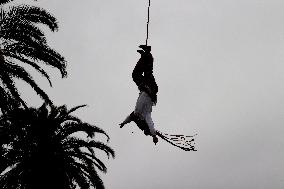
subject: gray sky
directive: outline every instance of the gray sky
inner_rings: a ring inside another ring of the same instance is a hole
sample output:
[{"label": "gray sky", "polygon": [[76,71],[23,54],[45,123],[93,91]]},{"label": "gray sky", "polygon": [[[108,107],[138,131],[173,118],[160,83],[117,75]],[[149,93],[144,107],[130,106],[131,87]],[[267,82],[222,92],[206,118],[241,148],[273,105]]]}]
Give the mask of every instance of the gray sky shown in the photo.
[{"label": "gray sky", "polygon": [[[283,149],[284,139],[284,0],[152,0],[149,44],[152,45],[154,59],[154,73],[159,86],[158,103],[153,110],[153,119],[158,130],[174,134],[197,134],[197,152],[185,152],[170,145],[162,140],[155,147],[150,137],[146,137],[133,123],[120,130],[118,125],[133,109],[139,92],[131,78],[131,73],[140,55],[136,51],[139,44],[145,43],[147,0],[86,0],[82,1],[68,0],[40,0],[36,4],[47,9],[59,19],[60,31],[54,34],[47,32],[50,45],[59,51],[68,61],[68,79],[61,80],[58,71],[50,69],[54,87],[49,89],[47,82],[34,74],[40,84],[58,105],[66,104],[70,107],[88,103],[88,107],[78,111],[77,115],[84,120],[96,124],[105,130],[111,137],[110,145],[115,149],[117,156],[115,160],[103,159],[109,169],[107,175],[101,175],[108,189],[155,189],[159,188],[196,189],[284,189],[284,153]],[[40,104],[40,99],[33,94],[30,89],[22,84],[24,95],[34,106]]]}]

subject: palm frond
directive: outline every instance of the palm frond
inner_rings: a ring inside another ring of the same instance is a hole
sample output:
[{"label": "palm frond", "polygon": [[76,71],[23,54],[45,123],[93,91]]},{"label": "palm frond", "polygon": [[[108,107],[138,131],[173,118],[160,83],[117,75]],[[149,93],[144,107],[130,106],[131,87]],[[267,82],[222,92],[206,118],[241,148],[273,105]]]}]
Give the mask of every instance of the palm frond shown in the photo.
[{"label": "palm frond", "polygon": [[32,6],[26,5],[17,5],[19,6],[14,6],[10,8],[11,13],[14,16],[19,17],[23,20],[29,21],[33,23],[38,23],[43,24],[49,27],[51,31],[55,31],[58,30],[58,24],[56,18],[53,16],[48,12],[46,10],[39,7]]},{"label": "palm frond", "polygon": [[42,117],[48,118],[48,112],[49,114],[48,110],[47,105],[48,104],[44,103],[38,108],[38,113],[39,113],[41,118]]},{"label": "palm frond", "polygon": [[41,30],[36,26],[24,20],[25,21],[19,21],[18,18],[7,18],[1,20],[1,25],[0,23],[1,28],[1,32],[0,37],[6,40],[22,42],[29,43],[30,41],[34,41],[40,43],[46,43],[46,38],[42,30]]},{"label": "palm frond", "polygon": [[113,149],[101,142],[92,140],[92,141],[89,142],[89,145],[94,148],[99,149],[102,151],[104,151],[108,157],[112,156],[113,159],[115,157],[115,153]]},{"label": "palm frond", "polygon": [[[97,171],[106,172],[107,168],[101,160],[96,156],[95,151],[97,149],[104,151],[109,156],[114,156],[114,151],[109,147],[103,143],[99,142],[93,142],[94,138],[78,138],[68,135],[64,139],[59,136],[58,130],[66,128],[64,125],[69,118],[73,119],[72,115],[67,113],[70,112],[65,105],[57,107],[53,105],[49,106],[44,104],[39,108],[19,109],[15,109],[6,115],[0,116],[0,144],[6,144],[12,146],[6,152],[1,154],[1,158],[7,167],[14,167],[8,172],[4,173],[0,178],[0,188],[18,189],[24,187],[29,188],[40,187],[42,183],[47,182],[47,178],[54,180],[55,183],[47,183],[46,187],[54,188],[56,183],[57,188],[75,189],[75,187],[79,187],[83,189],[95,188],[103,189],[104,185]],[[79,125],[84,122],[78,120]],[[17,181],[12,183],[12,179]],[[69,133],[63,131],[61,133]],[[0,168],[3,170],[4,166]]]},{"label": "palm frond", "polygon": [[75,183],[81,187],[83,189],[88,189],[90,188],[90,184],[88,179],[84,176],[85,172],[82,171],[79,167],[75,166],[72,164],[67,164],[67,167],[69,171],[68,170],[68,175],[74,179]]},{"label": "palm frond", "polygon": [[107,141],[109,140],[109,136],[107,135],[105,131],[100,128],[90,124],[86,123],[74,122],[75,121],[67,122],[69,121],[65,122],[64,123],[62,126],[62,131],[60,133],[61,137],[64,138],[74,133],[81,131],[85,132],[88,136],[92,138],[97,133],[99,133],[105,135],[107,137]]},{"label": "palm frond", "polygon": [[79,148],[78,149],[80,148],[89,147],[90,147],[89,142],[88,142],[77,137],[71,136],[73,137],[68,137],[68,138],[63,140],[62,143],[63,147],[65,150],[70,149],[74,148],[73,149]]},{"label": "palm frond", "polygon": [[13,109],[14,106],[15,108],[18,104],[14,99],[11,94],[7,93],[7,91],[2,87],[0,87],[0,105],[2,114],[5,114]]},{"label": "palm frond", "polygon": [[6,51],[10,51],[20,56],[25,56],[34,59],[38,61],[41,61],[46,64],[56,68],[60,70],[62,77],[66,77],[67,73],[66,72],[66,63],[64,57],[63,57],[58,53],[52,49],[45,45],[40,45],[36,43],[31,43],[27,44],[19,42],[9,45],[6,46]]},{"label": "palm frond", "polygon": [[98,174],[96,170],[91,167],[90,165],[88,166],[75,162],[74,161],[74,165],[75,165],[83,171],[84,175],[85,176],[87,177],[92,185],[95,186],[96,189],[104,189],[104,185]]},{"label": "palm frond", "polygon": [[0,188],[5,189],[17,189],[20,183],[20,177],[22,173],[22,168],[21,164],[18,164],[11,168],[11,170],[10,170],[4,174],[3,173],[0,177]]},{"label": "palm frond", "polygon": [[52,83],[48,74],[37,64],[36,63],[29,60],[23,57],[19,56],[18,56],[10,52],[3,51],[3,55],[5,55],[7,57],[13,58],[19,60],[24,63],[28,64],[29,65],[35,69],[37,71],[44,77],[48,80],[50,86],[52,87]]},{"label": "palm frond", "polygon": [[52,105],[50,107],[51,109],[48,115],[48,119],[53,120],[57,120],[58,116],[60,116],[60,115],[63,109],[64,110],[68,108],[64,105],[62,106],[57,106],[59,107]]},{"label": "palm frond", "polygon": [[85,162],[85,163],[89,163],[93,164],[101,171],[105,173],[107,172],[107,168],[102,161],[98,159],[95,155],[95,154],[84,152],[78,149],[74,149],[74,150],[68,153],[68,155],[69,155],[78,159]]},{"label": "palm frond", "polygon": [[[90,180],[90,172],[94,170],[90,170],[89,168],[82,164],[77,162],[72,162],[72,163],[69,167],[72,172],[69,173],[74,174],[76,174],[77,171],[77,174],[81,174],[80,175],[79,180],[78,178],[79,175],[77,175],[77,177],[75,177],[77,183],[83,182],[84,185],[82,186],[89,188],[91,188],[89,187],[93,185],[92,184]],[[88,183],[88,185],[85,184]],[[72,171],[73,170],[75,171]]]},{"label": "palm frond", "polygon": [[[1,7],[0,10],[0,59],[1,65],[7,65],[8,69],[13,73],[4,73],[14,81],[14,76],[24,81],[30,85],[42,99],[46,101],[50,104],[52,103],[45,92],[38,86],[31,76],[24,69],[24,68],[11,65],[11,63],[17,63],[17,65],[26,64],[30,66],[38,72],[45,78],[46,78],[52,87],[52,84],[49,76],[45,70],[39,65],[42,63],[55,68],[59,70],[62,77],[67,77],[66,66],[66,62],[63,56],[47,45],[45,33],[38,24],[42,24],[47,27],[53,32],[58,30],[58,24],[56,18],[46,10],[39,7],[28,5],[18,5],[2,7],[2,5],[13,0],[0,0]],[[2,88],[0,92],[2,95],[0,106],[1,113],[9,112],[11,108],[17,108],[19,103],[25,106],[25,102],[20,97],[19,93],[14,85],[14,83],[5,76],[4,80],[9,83],[2,83]],[[4,96],[9,98],[13,103],[7,105],[8,100],[4,100]],[[1,68],[0,72],[4,72]]]},{"label": "palm frond", "polygon": [[[26,108],[27,108],[27,107],[26,103],[22,100],[18,91],[16,87],[14,82],[11,77],[7,74],[8,70],[4,69],[6,68],[6,64],[5,66],[1,66],[2,72],[4,72],[4,73],[0,75],[0,77],[4,86],[8,89],[11,94],[11,97],[12,95],[14,99],[18,101],[22,105]],[[9,99],[11,99],[10,97]]]},{"label": "palm frond", "polygon": [[15,1],[13,0],[0,0],[0,5],[8,3],[12,1]]},{"label": "palm frond", "polygon": [[21,79],[26,82],[36,91],[38,95],[42,97],[42,99],[49,103],[50,104],[52,104],[52,102],[49,98],[47,94],[40,88],[38,86],[30,75],[26,70],[21,67],[17,65],[6,64],[7,70],[11,75],[17,78]]},{"label": "palm frond", "polygon": [[78,109],[84,107],[88,106],[85,104],[86,105],[82,105],[76,106],[70,109],[67,113],[68,115],[72,113]]}]

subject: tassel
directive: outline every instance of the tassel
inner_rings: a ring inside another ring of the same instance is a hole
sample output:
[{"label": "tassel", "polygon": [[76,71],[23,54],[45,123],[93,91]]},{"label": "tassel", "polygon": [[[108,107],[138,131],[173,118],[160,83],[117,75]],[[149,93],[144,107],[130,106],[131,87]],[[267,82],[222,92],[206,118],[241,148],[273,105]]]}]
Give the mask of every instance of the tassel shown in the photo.
[{"label": "tassel", "polygon": [[163,133],[162,132],[157,130],[156,132],[157,136],[158,136],[167,142],[177,147],[183,149],[181,150],[190,151],[198,151],[195,148],[194,137],[198,134],[192,135],[194,136],[179,135],[174,135]]}]

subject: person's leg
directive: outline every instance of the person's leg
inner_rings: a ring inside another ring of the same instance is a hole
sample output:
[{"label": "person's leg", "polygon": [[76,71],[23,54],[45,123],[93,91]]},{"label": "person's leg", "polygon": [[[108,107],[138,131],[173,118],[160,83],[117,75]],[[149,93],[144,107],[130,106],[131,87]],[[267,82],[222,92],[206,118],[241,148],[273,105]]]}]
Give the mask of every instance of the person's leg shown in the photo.
[{"label": "person's leg", "polygon": [[153,138],[153,142],[156,144],[158,141],[158,139],[156,135],[156,131],[154,127],[154,123],[151,117],[151,114],[150,113],[146,115],[146,120],[145,120],[147,124],[148,128],[149,126],[150,133]]},{"label": "person's leg", "polygon": [[121,129],[125,124],[131,123],[130,122],[135,120],[133,120],[134,116],[134,112],[132,112],[123,122],[119,124],[120,126]]}]

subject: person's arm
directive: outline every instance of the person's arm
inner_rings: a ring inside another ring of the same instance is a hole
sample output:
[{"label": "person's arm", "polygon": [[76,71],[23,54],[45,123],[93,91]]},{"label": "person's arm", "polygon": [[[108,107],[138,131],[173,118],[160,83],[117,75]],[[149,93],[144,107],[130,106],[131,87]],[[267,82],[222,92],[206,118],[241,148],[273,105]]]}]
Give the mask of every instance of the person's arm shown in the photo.
[{"label": "person's arm", "polygon": [[132,73],[132,78],[134,82],[135,82],[138,87],[138,88],[142,85],[143,81],[143,68],[141,60],[139,60],[136,65]]}]

